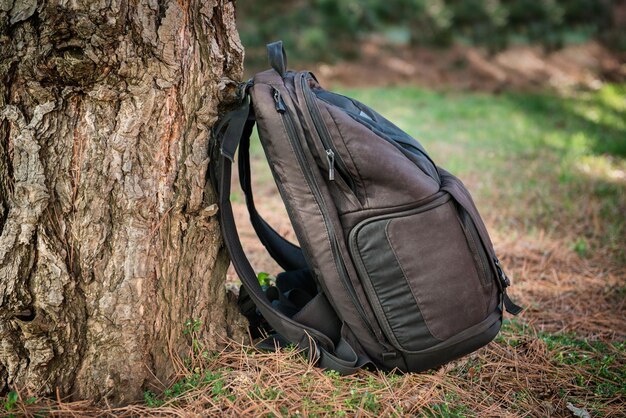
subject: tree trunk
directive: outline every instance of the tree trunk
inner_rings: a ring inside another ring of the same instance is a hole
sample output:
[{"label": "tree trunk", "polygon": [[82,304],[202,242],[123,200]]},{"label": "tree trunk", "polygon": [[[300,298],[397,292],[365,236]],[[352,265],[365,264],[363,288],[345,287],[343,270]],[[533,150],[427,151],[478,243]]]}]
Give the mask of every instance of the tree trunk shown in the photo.
[{"label": "tree trunk", "polygon": [[159,379],[164,382],[173,371],[172,354],[186,349],[185,322],[190,319],[201,321],[203,336],[217,348],[223,336],[231,335],[240,328],[238,316],[227,304],[224,281],[228,258],[221,244],[215,195],[207,179],[209,129],[217,119],[218,104],[231,99],[242,73],[243,50],[234,24],[233,0],[0,0],[0,393],[16,386],[43,395],[53,393],[120,404],[140,398],[143,390]]}]

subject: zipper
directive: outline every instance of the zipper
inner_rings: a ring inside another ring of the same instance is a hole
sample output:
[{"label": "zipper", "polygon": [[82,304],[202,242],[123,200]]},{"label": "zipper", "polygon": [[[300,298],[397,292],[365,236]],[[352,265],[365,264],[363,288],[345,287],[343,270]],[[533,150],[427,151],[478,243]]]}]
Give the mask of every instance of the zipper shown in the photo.
[{"label": "zipper", "polygon": [[[347,111],[346,109],[323,98],[318,98],[331,106],[339,109],[350,116],[356,121],[370,130],[380,137],[394,146],[406,156],[405,151],[413,154],[412,150],[421,155],[429,161],[435,173],[437,173],[436,165],[429,155],[421,149],[409,143],[400,142],[388,137],[386,133],[375,130],[375,129],[359,120],[362,116],[353,112]],[[353,103],[361,113],[366,114],[357,104],[367,107],[366,105],[344,95],[336,93],[331,93],[334,95],[345,98]],[[420,170],[433,179],[437,180],[438,174],[434,177],[420,167]],[[378,123],[368,115],[367,119],[374,123]],[[415,162],[410,157],[409,159],[415,164]],[[309,94],[313,95],[309,88]],[[410,146],[410,150],[406,148]],[[384,118],[381,114],[380,116]]]},{"label": "zipper", "polygon": [[334,178],[335,164],[338,173],[345,181],[354,194],[356,194],[356,188],[354,180],[348,170],[346,165],[339,154],[333,146],[333,142],[316,103],[315,98],[310,88],[304,75],[300,75],[300,79],[305,99],[306,106],[312,118],[314,126],[325,150],[327,156],[328,168],[328,179],[333,182]]},{"label": "zipper", "polygon": [[332,149],[327,149],[326,151],[326,155],[329,168],[328,177],[329,181],[334,181],[334,173],[335,155]]},{"label": "zipper", "polygon": [[285,105],[279,90],[275,88],[273,88],[273,96],[276,110],[280,113],[283,114],[285,113],[286,109]]},{"label": "zipper", "polygon": [[493,260],[496,267],[498,279],[499,279],[498,283],[500,288],[501,294],[501,302],[504,306],[505,310],[509,313],[513,315],[518,315],[523,309],[522,307],[514,303],[509,297],[506,292],[506,288],[511,285],[510,280],[504,271],[502,267],[498,258],[494,254]]},{"label": "zipper", "polygon": [[358,231],[368,224],[374,222],[386,219],[396,218],[400,218],[424,212],[442,205],[449,201],[452,197],[450,194],[444,191],[439,191],[427,198],[421,200],[419,205],[398,211],[374,216],[365,219],[361,221],[355,226],[353,228],[349,234],[349,242],[351,243],[355,242]]},{"label": "zipper", "polygon": [[324,205],[322,204],[323,200],[319,187],[315,179],[311,173],[307,168],[307,162],[291,115],[286,107],[279,91],[274,88],[274,97],[276,110],[281,114],[287,133],[288,138],[292,145],[307,182],[311,187],[314,197],[322,214],[325,226],[328,232],[330,238],[332,255],[335,262],[341,280],[344,286],[347,290],[362,320],[369,332],[381,346],[388,350],[390,348],[372,326],[365,312],[351,283],[340,251],[335,233],[334,227],[329,219],[330,217]]}]

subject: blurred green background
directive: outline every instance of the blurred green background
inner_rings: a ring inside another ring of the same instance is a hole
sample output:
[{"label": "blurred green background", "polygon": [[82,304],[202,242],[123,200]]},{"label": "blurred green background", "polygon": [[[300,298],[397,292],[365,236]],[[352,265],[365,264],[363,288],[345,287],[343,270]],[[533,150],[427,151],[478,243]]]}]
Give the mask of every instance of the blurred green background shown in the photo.
[{"label": "blurred green background", "polygon": [[290,57],[296,60],[331,62],[339,58],[355,58],[359,55],[361,41],[377,36],[395,45],[446,47],[456,44],[480,46],[494,53],[516,44],[529,44],[542,45],[547,51],[557,49],[566,44],[594,39],[615,50],[626,51],[626,31],[624,27],[626,16],[626,2],[614,0],[342,0],[238,0],[237,5],[240,36],[247,49],[248,63],[255,64],[264,57],[262,49],[265,43],[282,38],[290,52]]}]

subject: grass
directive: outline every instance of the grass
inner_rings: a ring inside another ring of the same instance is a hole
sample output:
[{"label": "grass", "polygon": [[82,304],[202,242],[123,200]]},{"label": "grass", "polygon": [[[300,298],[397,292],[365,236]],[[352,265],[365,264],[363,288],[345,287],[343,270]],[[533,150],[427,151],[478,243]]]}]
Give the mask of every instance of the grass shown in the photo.
[{"label": "grass", "polygon": [[[34,414],[93,416],[161,416],[168,415],[297,417],[304,416],[417,416],[434,417],[481,416],[573,416],[567,405],[586,410],[592,416],[623,416],[626,405],[626,225],[626,86],[607,86],[597,92],[571,92],[567,96],[509,93],[498,95],[435,92],[412,88],[364,89],[343,92],[372,105],[421,141],[436,161],[466,181],[492,233],[497,250],[513,280],[512,295],[528,309],[519,317],[507,320],[495,341],[473,354],[427,373],[405,375],[368,371],[345,377],[331,371],[320,371],[293,349],[268,354],[234,342],[219,353],[208,353],[196,336],[203,325],[191,320],[186,325],[193,342],[177,376],[166,388],[146,390],[143,402],[123,408],[109,408],[81,402],[32,398],[18,390],[1,399],[5,413],[17,416]],[[262,169],[259,144],[253,142],[254,168],[261,211],[279,206],[278,195],[267,192],[272,176]]]},{"label": "grass", "polygon": [[255,351],[249,347],[233,344],[217,355],[200,359],[191,354],[192,362],[162,394],[145,391],[143,403],[122,408],[101,408],[86,402],[61,402],[42,399],[30,404],[16,400],[12,405],[14,416],[45,414],[63,416],[73,413],[78,416],[186,416],[193,413],[205,416],[279,416],[292,417],[315,416],[396,416],[417,415],[429,417],[486,416],[534,416],[563,415],[566,402],[588,410],[594,416],[620,416],[624,394],[625,344],[592,343],[567,335],[538,333],[531,327],[513,323],[505,326],[497,341],[474,354],[430,372],[406,375],[378,372],[364,371],[352,376],[343,377],[334,372],[318,370],[295,350],[271,353]]}]

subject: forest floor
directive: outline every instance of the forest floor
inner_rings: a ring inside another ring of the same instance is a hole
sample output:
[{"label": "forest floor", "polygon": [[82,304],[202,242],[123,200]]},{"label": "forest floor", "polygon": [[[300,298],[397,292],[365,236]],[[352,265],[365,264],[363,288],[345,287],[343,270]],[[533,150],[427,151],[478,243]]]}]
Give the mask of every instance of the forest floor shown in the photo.
[{"label": "forest floor", "polygon": [[[270,354],[233,342],[220,353],[208,353],[192,329],[193,349],[181,362],[180,375],[160,390],[146,391],[143,403],[122,408],[101,408],[88,402],[37,399],[16,391],[0,401],[6,415],[72,416],[371,416],[625,416],[626,401],[626,85],[606,85],[596,90],[574,89],[559,93],[501,93],[434,91],[415,87],[341,88],[341,92],[371,105],[419,140],[437,163],[461,178],[470,189],[490,231],[498,254],[512,279],[511,297],[526,308],[518,317],[507,316],[502,332],[492,343],[474,353],[432,371],[418,374],[401,374],[365,371],[346,377],[314,368],[302,355],[290,349]],[[278,231],[294,239],[291,227],[256,138],[252,145],[254,182],[259,210]],[[253,235],[240,193],[232,196],[245,247],[257,271],[273,274],[280,272]],[[237,281],[231,269],[228,280]]]}]

